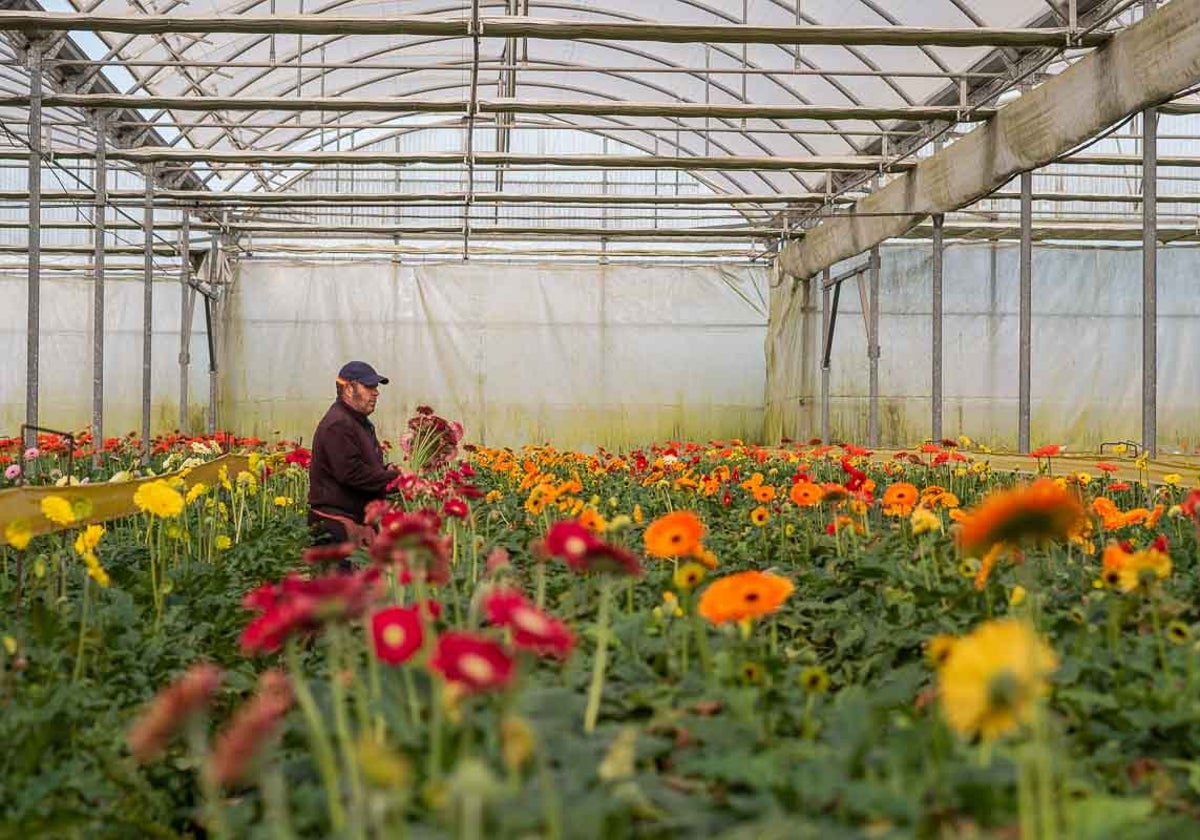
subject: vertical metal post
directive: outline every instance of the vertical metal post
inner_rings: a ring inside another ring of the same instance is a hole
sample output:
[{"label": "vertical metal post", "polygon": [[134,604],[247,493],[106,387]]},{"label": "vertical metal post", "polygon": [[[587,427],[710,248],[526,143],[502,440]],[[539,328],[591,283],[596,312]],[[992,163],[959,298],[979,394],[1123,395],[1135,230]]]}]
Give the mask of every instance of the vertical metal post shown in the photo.
[{"label": "vertical metal post", "polygon": [[189,380],[191,325],[193,306],[193,291],[190,284],[190,253],[189,230],[190,215],[186,207],[182,214],[179,246],[181,262],[180,267],[180,291],[181,303],[179,364],[180,369],[179,416],[179,431],[184,434],[189,433]]},{"label": "vertical metal post", "polygon": [[107,186],[106,147],[107,113],[99,112],[96,122],[96,149],[93,180],[94,195],[93,230],[94,294],[93,341],[93,388],[92,423],[94,462],[99,463],[99,451],[103,444],[104,428],[105,314],[106,222]]},{"label": "vertical metal post", "polygon": [[[822,352],[821,358],[820,391],[820,436],[823,444],[830,443],[830,383],[831,377],[830,364]],[[827,285],[831,279],[831,268],[826,268],[822,274],[822,295],[821,300],[822,322],[821,334],[822,351],[828,345],[829,337],[831,309],[830,300],[830,290]]]},{"label": "vertical metal post", "polygon": [[869,380],[868,431],[868,446],[877,447],[880,442],[879,403],[879,362],[880,354],[879,331],[880,303],[880,254],[878,246],[872,248],[870,253],[869,304],[869,322],[870,326],[868,338]]},{"label": "vertical metal post", "polygon": [[153,247],[154,225],[153,191],[154,177],[154,164],[147,164],[144,169],[143,246],[144,256],[143,297],[143,326],[142,403],[142,451],[143,461],[148,461],[150,453],[151,418],[153,296]]},{"label": "vertical metal post", "polygon": [[[42,91],[42,43],[34,40],[28,47],[28,62],[30,77],[30,100],[28,116],[28,132],[30,147],[28,170],[28,224],[27,348],[26,383],[26,427],[36,427],[39,421],[40,288],[41,224]],[[24,443],[27,448],[36,445],[36,430],[27,428]]]},{"label": "vertical metal post", "polygon": [[[218,373],[217,342],[214,332],[216,323],[220,320],[220,312],[217,318],[213,318],[213,309],[217,306],[216,301],[206,296],[204,300],[206,334],[208,347],[209,363],[209,399],[207,423],[208,434],[215,434],[218,421]],[[218,297],[223,295],[220,272],[222,240],[220,234],[213,234],[208,264],[208,285]]]},{"label": "vertical metal post", "polygon": [[932,402],[931,435],[935,442],[943,439],[943,297],[944,215],[939,213],[932,216],[933,228],[932,253],[932,300],[931,397]]},{"label": "vertical metal post", "polygon": [[1032,296],[1032,172],[1026,171],[1020,175],[1020,240],[1019,263],[1019,341],[1018,448],[1021,453],[1028,453],[1031,447],[1030,434],[1031,406],[1031,318]]},{"label": "vertical metal post", "polygon": [[1143,340],[1142,363],[1142,448],[1152,456],[1157,456],[1157,209],[1157,108],[1149,107],[1143,113],[1142,141],[1143,149],[1142,184],[1143,236],[1143,289],[1142,328]]}]

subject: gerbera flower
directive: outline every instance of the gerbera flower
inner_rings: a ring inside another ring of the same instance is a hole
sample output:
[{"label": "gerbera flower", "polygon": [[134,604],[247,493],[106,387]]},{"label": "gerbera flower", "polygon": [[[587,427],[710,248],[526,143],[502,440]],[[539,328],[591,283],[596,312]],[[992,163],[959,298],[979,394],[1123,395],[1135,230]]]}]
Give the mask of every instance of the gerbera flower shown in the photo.
[{"label": "gerbera flower", "polygon": [[156,480],[139,486],[133,497],[134,504],[143,512],[159,518],[172,518],[178,516],[184,508],[184,497],[164,481]]},{"label": "gerbera flower", "polygon": [[1166,628],[1165,633],[1169,641],[1175,644],[1180,645],[1187,643],[1192,638],[1192,632],[1190,626],[1180,621],[1176,620],[1170,622]]},{"label": "gerbera flower", "polygon": [[[73,524],[76,519],[72,505],[65,499],[60,496],[47,496],[40,501],[40,508],[43,515],[54,524],[62,526]],[[135,494],[135,503],[137,498]]]},{"label": "gerbera flower", "polygon": [[692,511],[676,511],[657,518],[645,529],[644,540],[647,553],[657,558],[672,558],[689,556],[695,553],[700,546],[705,530],[704,525]]},{"label": "gerbera flower", "polygon": [[415,607],[392,606],[376,611],[371,617],[371,627],[374,653],[378,659],[388,665],[397,666],[409,661],[423,646],[424,636],[419,610]]},{"label": "gerbera flower", "polygon": [[945,664],[956,640],[952,635],[940,634],[932,637],[927,640],[924,647],[924,654],[926,662],[934,668],[939,668]]},{"label": "gerbera flower", "polygon": [[884,515],[901,517],[910,515],[919,497],[918,489],[909,482],[898,482],[889,486],[885,492],[882,501]]},{"label": "gerbera flower", "polygon": [[715,581],[702,593],[697,606],[699,614],[716,626],[731,621],[743,621],[762,617],[777,612],[794,590],[794,584],[787,578],[767,572],[749,571],[725,576]]},{"label": "gerbera flower", "polygon": [[766,484],[762,484],[754,488],[752,494],[755,500],[760,503],[765,503],[773,501],[776,497],[776,490],[774,486]]},{"label": "gerbera flower", "polygon": [[507,686],[513,677],[514,665],[512,657],[496,642],[488,638],[467,632],[453,631],[441,635],[429,664],[431,669],[445,680],[468,692],[478,692],[501,689]]},{"label": "gerbera flower", "polygon": [[1166,579],[1172,572],[1172,563],[1167,551],[1165,540],[1160,538],[1155,544],[1144,550],[1134,551],[1126,544],[1111,544],[1105,548],[1102,559],[1103,569],[1101,577],[1105,584],[1126,593],[1139,589],[1148,589],[1160,580]]},{"label": "gerbera flower", "polygon": [[940,517],[925,507],[917,507],[913,512],[910,519],[913,535],[919,535],[932,532],[940,532],[943,526]]},{"label": "gerbera flower", "polygon": [[1050,540],[1066,541],[1076,529],[1084,516],[1083,508],[1075,495],[1051,479],[1041,478],[1029,485],[993,493],[986,498],[963,519],[957,537],[959,545],[965,554],[975,557],[983,554],[999,543],[1017,544],[1025,540],[1040,542]]},{"label": "gerbera flower", "polygon": [[765,525],[770,518],[770,513],[766,508],[760,505],[750,512],[750,516],[751,522],[758,527]]},{"label": "gerbera flower", "polygon": [[830,683],[830,679],[827,672],[822,668],[818,666],[815,666],[804,669],[799,676],[799,681],[802,689],[811,694],[823,694],[829,689]]},{"label": "gerbera flower", "polygon": [[217,666],[206,663],[198,663],[193,665],[176,681],[159,692],[130,729],[127,738],[128,748],[137,762],[144,763],[153,760],[164,750],[171,738],[184,724],[191,715],[206,707],[219,685],[221,678],[221,671]]},{"label": "gerbera flower", "polygon": [[677,589],[688,591],[694,588],[702,582],[706,574],[705,566],[695,562],[690,562],[680,566],[674,571],[673,581]]},{"label": "gerbera flower", "polygon": [[582,524],[576,521],[560,521],[551,526],[546,536],[546,549],[551,554],[562,558],[569,563],[573,560],[580,560],[590,551],[595,549],[600,543]]},{"label": "gerbera flower", "polygon": [[513,643],[516,647],[564,659],[569,655],[574,645],[574,635],[563,621],[550,615],[539,609],[517,590],[509,587],[494,587],[484,599],[484,609],[490,623],[511,629]]},{"label": "gerbera flower", "polygon": [[822,500],[824,492],[820,486],[812,482],[802,481],[793,485],[789,491],[789,499],[799,507],[809,507],[814,506]]},{"label": "gerbera flower", "polygon": [[1047,676],[1057,668],[1057,659],[1047,644],[1024,622],[1011,619],[988,621],[953,644],[939,674],[938,689],[942,707],[951,728],[967,737],[979,736],[987,742],[1013,731],[1032,718],[1035,703],[1047,690]]}]

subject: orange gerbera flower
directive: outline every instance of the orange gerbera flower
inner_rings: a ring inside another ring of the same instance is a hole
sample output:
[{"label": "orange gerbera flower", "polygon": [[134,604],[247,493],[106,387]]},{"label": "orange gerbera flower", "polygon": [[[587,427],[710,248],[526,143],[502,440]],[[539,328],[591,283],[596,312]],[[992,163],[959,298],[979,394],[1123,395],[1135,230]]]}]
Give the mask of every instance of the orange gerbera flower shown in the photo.
[{"label": "orange gerbera flower", "polygon": [[705,530],[704,525],[692,511],[676,511],[657,518],[647,527],[644,538],[647,554],[660,558],[673,558],[693,555],[699,550]]},{"label": "orange gerbera flower", "polygon": [[885,492],[882,500],[884,514],[891,516],[902,516],[906,517],[910,515],[919,497],[918,489],[909,482],[898,482],[889,486]]},{"label": "orange gerbera flower", "polygon": [[744,621],[762,617],[777,612],[794,590],[794,584],[787,578],[767,572],[747,571],[722,577],[710,585],[702,594],[697,605],[699,614],[716,626],[730,621]]},{"label": "orange gerbera flower", "polygon": [[789,492],[789,497],[793,503],[801,507],[809,507],[818,504],[822,499],[824,495],[823,489],[817,484],[810,482],[798,482],[792,486]]},{"label": "orange gerbera flower", "polygon": [[773,501],[776,497],[776,490],[774,486],[766,484],[762,484],[754,488],[752,492],[754,499],[760,503],[765,503]]},{"label": "orange gerbera flower", "polygon": [[998,543],[1016,544],[1024,540],[1065,540],[1076,530],[1085,514],[1078,497],[1051,479],[1042,477],[1029,485],[992,493],[977,507],[969,511],[958,532],[957,542],[967,556],[982,556]]}]

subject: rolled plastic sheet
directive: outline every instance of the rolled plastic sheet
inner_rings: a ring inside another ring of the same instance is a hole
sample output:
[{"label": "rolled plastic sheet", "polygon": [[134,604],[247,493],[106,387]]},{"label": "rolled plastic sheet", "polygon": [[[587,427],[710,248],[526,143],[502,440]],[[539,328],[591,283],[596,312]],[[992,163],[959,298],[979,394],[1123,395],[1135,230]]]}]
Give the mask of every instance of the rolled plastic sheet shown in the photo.
[{"label": "rolled plastic sheet", "polygon": [[[224,467],[231,480],[240,472],[248,469],[250,459],[244,455],[227,454],[190,469],[121,482],[63,486],[37,486],[21,487],[0,491],[0,545],[7,544],[4,532],[8,524],[21,521],[27,523],[33,536],[76,529],[92,524],[141,514],[134,502],[134,495],[139,487],[152,481],[182,479],[184,491],[196,483],[212,485],[218,482],[220,470]],[[41,500],[53,496],[60,497],[87,513],[68,525],[59,525],[46,518],[41,511]]]}]

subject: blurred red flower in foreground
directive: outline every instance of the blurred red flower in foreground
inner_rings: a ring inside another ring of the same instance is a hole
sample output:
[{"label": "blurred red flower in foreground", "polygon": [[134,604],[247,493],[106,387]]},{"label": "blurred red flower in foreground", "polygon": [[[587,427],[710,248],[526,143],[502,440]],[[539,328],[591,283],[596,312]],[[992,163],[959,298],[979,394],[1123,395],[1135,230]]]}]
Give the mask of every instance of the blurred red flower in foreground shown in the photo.
[{"label": "blurred red flower in foreground", "polygon": [[444,679],[470,692],[477,692],[501,689],[508,685],[514,675],[514,661],[501,645],[491,639],[467,632],[446,632],[439,637],[436,648],[430,662],[430,668]]}]

